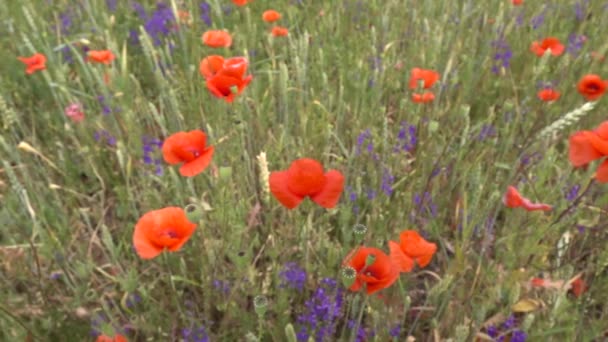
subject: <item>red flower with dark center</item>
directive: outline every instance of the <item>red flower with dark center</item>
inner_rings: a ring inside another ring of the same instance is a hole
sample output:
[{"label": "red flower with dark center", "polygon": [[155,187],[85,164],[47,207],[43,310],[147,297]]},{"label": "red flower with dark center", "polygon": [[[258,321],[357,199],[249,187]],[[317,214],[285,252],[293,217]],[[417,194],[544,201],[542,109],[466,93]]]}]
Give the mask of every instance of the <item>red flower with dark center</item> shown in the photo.
[{"label": "red flower with dark center", "polygon": [[608,81],[602,80],[600,76],[593,74],[588,74],[583,77],[579,82],[577,86],[579,93],[583,95],[586,99],[590,101],[594,101],[600,98],[605,92],[608,85]]},{"label": "red flower with dark center", "polygon": [[18,57],[19,60],[26,65],[26,74],[30,75],[37,71],[46,69],[46,63],[47,59],[45,55],[40,53],[37,53],[29,57]]},{"label": "red flower with dark center", "polygon": [[196,224],[189,221],[184,210],[178,207],[168,207],[158,210],[150,211],[142,216],[136,224],[133,236],[133,241],[136,252],[142,259],[150,259],[156,257],[166,249],[170,251],[177,251],[189,240],[196,228]]},{"label": "red flower with dark center", "polygon": [[251,81],[253,77],[252,75],[245,76],[248,66],[248,61],[243,57],[235,57],[224,60],[221,68],[213,75],[214,68],[219,64],[218,61],[213,61],[214,65],[209,64],[209,70],[204,72],[213,76],[208,77],[206,83],[208,90],[215,96],[223,99],[227,102],[232,102],[236,96],[240,94],[247,86]]},{"label": "red flower with dark center", "polygon": [[440,76],[436,71],[424,69],[416,68],[411,69],[411,77],[410,75],[409,85],[410,89],[414,89],[418,88],[420,81],[424,89],[430,88],[439,80]]},{"label": "red flower with dark center", "polygon": [[202,131],[198,130],[194,130],[189,132],[179,132],[174,134],[167,138],[163,144],[162,149],[164,160],[171,165],[176,164],[184,164],[180,167],[179,171],[182,176],[191,177],[203,172],[207,168],[211,161],[214,151],[214,146],[206,146],[206,134]]},{"label": "red flower with dark center", "polygon": [[564,53],[565,47],[557,38],[553,37],[549,37],[540,42],[536,41],[531,44],[530,50],[538,56],[541,57],[544,55],[547,50],[550,50],[551,55],[558,56]]},{"label": "red flower with dark center", "polygon": [[270,190],[277,200],[282,204],[289,209],[295,208],[307,197],[324,208],[331,208],[335,207],[341,195],[344,185],[344,177],[341,172],[335,170],[331,170],[324,172],[322,165],[314,159],[302,158],[293,162],[287,170],[271,172],[269,178],[269,182]]},{"label": "red flower with dark center", "polygon": [[389,287],[399,278],[399,271],[396,265],[392,262],[391,258],[380,249],[361,246],[350,252],[343,262],[343,265],[351,267],[356,271],[356,277],[349,289],[352,291],[359,291],[363,285],[366,285],[366,291],[368,295]]},{"label": "red flower with dark center", "polygon": [[512,186],[509,186],[503,198],[503,202],[507,207],[512,208],[522,207],[528,211],[538,211],[536,210],[544,211],[548,211],[552,209],[552,206],[547,204],[541,203],[533,203],[528,199],[522,196],[516,188]]},{"label": "red flower with dark center", "polygon": [[560,92],[557,91],[551,88],[546,88],[541,90],[537,93],[537,97],[541,100],[547,102],[551,102],[557,100],[561,96]]}]

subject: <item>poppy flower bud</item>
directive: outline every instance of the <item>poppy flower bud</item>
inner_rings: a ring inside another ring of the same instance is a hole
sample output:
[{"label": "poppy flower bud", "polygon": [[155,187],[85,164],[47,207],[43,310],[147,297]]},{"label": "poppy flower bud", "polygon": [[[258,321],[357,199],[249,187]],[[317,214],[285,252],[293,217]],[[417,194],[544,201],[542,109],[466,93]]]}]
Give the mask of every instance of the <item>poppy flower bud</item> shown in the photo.
[{"label": "poppy flower bud", "polygon": [[356,279],[357,271],[352,267],[348,266],[342,268],[341,275],[343,285],[347,288],[350,288],[354,283]]},{"label": "poppy flower bud", "polygon": [[367,227],[365,225],[361,224],[357,224],[353,226],[353,232],[357,240],[360,241],[364,238],[367,231]]},{"label": "poppy flower bud", "polygon": [[194,204],[190,204],[185,207],[184,208],[187,217],[189,221],[194,223],[198,222],[202,219],[203,215],[203,212],[199,205]]},{"label": "poppy flower bud", "polygon": [[265,296],[261,295],[254,297],[253,303],[254,305],[254,309],[256,313],[259,317],[263,316],[267,310],[268,304],[268,300]]},{"label": "poppy flower bud", "polygon": [[238,87],[235,85],[234,85],[230,87],[230,92],[233,94],[238,94]]}]

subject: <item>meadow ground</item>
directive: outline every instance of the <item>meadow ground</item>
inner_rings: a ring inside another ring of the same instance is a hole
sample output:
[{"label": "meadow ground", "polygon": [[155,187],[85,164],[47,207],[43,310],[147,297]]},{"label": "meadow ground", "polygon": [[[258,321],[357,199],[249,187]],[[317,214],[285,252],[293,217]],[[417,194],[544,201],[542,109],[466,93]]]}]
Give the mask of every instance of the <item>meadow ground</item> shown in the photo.
[{"label": "meadow ground", "polygon": [[[419,1],[409,0],[239,1],[24,0],[0,2],[0,313],[0,341],[603,341],[608,339],[608,161],[608,131],[605,90],[608,77],[608,2],[601,0],[522,1],[497,0]],[[208,30],[228,31],[205,36]]]}]

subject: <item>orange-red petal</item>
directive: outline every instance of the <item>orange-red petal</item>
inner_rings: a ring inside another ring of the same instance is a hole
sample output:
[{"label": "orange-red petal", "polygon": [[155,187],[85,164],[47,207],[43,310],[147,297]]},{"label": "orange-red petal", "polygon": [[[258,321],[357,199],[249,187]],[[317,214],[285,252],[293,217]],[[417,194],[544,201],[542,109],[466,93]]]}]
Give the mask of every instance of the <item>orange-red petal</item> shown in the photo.
[{"label": "orange-red petal", "polygon": [[224,57],[217,55],[211,55],[201,60],[199,67],[199,71],[201,75],[207,79],[213,76],[221,70],[223,66],[224,62]]},{"label": "orange-red petal", "polygon": [[519,192],[515,187],[511,186],[509,186],[507,190],[507,191],[503,197],[503,202],[506,206],[510,208],[514,208],[519,207],[523,205],[523,198]]},{"label": "orange-red petal", "polygon": [[591,162],[602,157],[602,154],[594,148],[589,137],[594,134],[589,131],[580,131],[575,133],[570,137],[569,142],[569,159],[574,167],[578,167],[586,165]]},{"label": "orange-red petal", "polygon": [[287,208],[292,209],[296,207],[301,203],[305,196],[300,196],[293,193],[289,190],[288,183],[288,171],[276,171],[270,173],[269,179],[269,183],[270,191],[279,202]]},{"label": "orange-red petal", "polygon": [[310,197],[314,202],[325,208],[329,209],[335,207],[339,200],[343,191],[344,185],[344,177],[340,171],[334,170],[329,170],[325,175],[325,185],[321,191]]},{"label": "orange-red petal", "polygon": [[193,160],[185,163],[180,167],[179,171],[182,176],[191,177],[195,176],[199,174],[205,170],[209,165],[211,161],[214,151],[214,146],[210,146],[204,150],[200,156]]},{"label": "orange-red petal", "polygon": [[303,158],[293,161],[287,171],[288,177],[288,186],[291,192],[298,195],[303,196],[311,195],[319,193],[326,185],[326,178],[321,163],[313,159],[307,158]]},{"label": "orange-red petal", "polygon": [[154,224],[155,217],[152,215],[148,215],[146,214],[140,219],[136,225],[134,232],[133,239],[134,247],[138,255],[143,259],[151,259],[159,255],[165,249],[152,243],[147,234],[147,230]]},{"label": "orange-red petal", "polygon": [[595,176],[596,180],[601,183],[608,183],[608,158],[607,158],[599,165],[596,171]]},{"label": "orange-red petal", "polygon": [[414,268],[415,264],[413,259],[404,254],[399,244],[393,241],[388,242],[390,253],[390,257],[395,265],[397,266],[400,272],[410,272]]}]

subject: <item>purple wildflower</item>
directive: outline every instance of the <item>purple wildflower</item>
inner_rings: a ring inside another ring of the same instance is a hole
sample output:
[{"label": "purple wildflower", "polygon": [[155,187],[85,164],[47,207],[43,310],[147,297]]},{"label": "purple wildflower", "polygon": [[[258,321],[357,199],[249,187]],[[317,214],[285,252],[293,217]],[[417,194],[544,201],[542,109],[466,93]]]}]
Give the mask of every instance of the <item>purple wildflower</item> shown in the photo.
[{"label": "purple wildflower", "polygon": [[144,25],[144,28],[148,34],[152,39],[155,46],[161,45],[161,36],[167,36],[170,32],[169,26],[176,21],[175,17],[171,8],[163,3],[158,3],[156,9],[149,18]]},{"label": "purple wildflower", "polygon": [[111,112],[112,114],[112,108],[107,104],[105,96],[101,95],[96,98],[102,107],[102,114],[105,115],[109,115]]},{"label": "purple wildflower", "polygon": [[512,329],[514,328],[516,323],[515,318],[516,317],[512,314],[504,321],[502,326],[503,330],[507,330]]},{"label": "purple wildflower", "polygon": [[221,292],[226,295],[227,294],[230,292],[231,286],[230,288],[230,283],[227,281],[225,281],[216,279],[214,280],[213,281],[213,285],[215,289]]},{"label": "purple wildflower", "polygon": [[[369,138],[371,139],[371,133],[369,129],[367,129],[359,135],[357,139],[356,150],[356,155],[360,155],[361,153],[361,148],[366,139]],[[369,144],[368,145],[368,150],[370,145],[371,145],[373,149],[373,145]]]},{"label": "purple wildflower", "polygon": [[575,14],[577,20],[582,21],[585,19],[588,9],[587,11],[588,0],[581,0],[583,1],[576,2],[574,6]]},{"label": "purple wildflower", "polygon": [[510,61],[513,55],[512,51],[508,43],[504,37],[504,32],[500,32],[499,37],[495,40],[491,42],[492,46],[494,49],[494,64],[492,67],[492,72],[495,74],[499,74],[501,69],[502,68],[506,69],[510,67]]},{"label": "purple wildflower", "polygon": [[205,1],[202,1],[199,6],[200,10],[200,18],[207,26],[211,26],[212,24],[211,15],[210,17],[211,12],[211,8],[209,4]]},{"label": "purple wildflower", "polygon": [[569,202],[570,202],[574,201],[577,197],[581,188],[581,186],[577,184],[576,184],[570,188],[567,192],[565,196],[566,200]]},{"label": "purple wildflower", "polygon": [[510,342],[525,342],[527,339],[527,335],[524,331],[520,330],[514,330],[511,335]]},{"label": "purple wildflower", "polygon": [[106,6],[107,6],[109,11],[112,12],[116,11],[117,5],[117,0],[106,0]]},{"label": "purple wildflower", "polygon": [[132,308],[133,307],[137,304],[141,302],[142,300],[141,296],[137,293],[136,292],[129,295],[128,296],[126,301],[126,305],[128,308]]},{"label": "purple wildflower", "polygon": [[194,327],[191,329],[186,328],[182,329],[182,336],[184,340],[184,341],[191,342],[208,342],[209,338],[207,334],[206,329],[203,325],[199,327]]},{"label": "purple wildflower", "polygon": [[385,195],[390,197],[392,195],[393,191],[392,186],[394,182],[395,177],[393,176],[388,168],[384,168],[384,170],[382,178],[381,190],[385,193]]},{"label": "purple wildflower", "polygon": [[401,126],[397,136],[399,143],[394,147],[393,151],[395,152],[404,151],[411,152],[414,150],[417,143],[417,133],[416,126],[410,125],[405,121],[401,122]]},{"label": "purple wildflower", "polygon": [[107,144],[111,146],[116,146],[116,138],[111,135],[107,130],[99,130],[94,132],[94,139],[98,142],[104,142]]},{"label": "purple wildflower", "polygon": [[306,274],[305,270],[301,268],[294,262],[289,262],[284,265],[283,270],[278,274],[281,278],[281,282],[280,287],[282,288],[287,287],[293,289],[297,289],[298,291],[302,291],[304,287],[306,280]]},{"label": "purple wildflower", "polygon": [[298,316],[297,321],[299,328],[297,335],[298,341],[308,341],[309,337],[313,337],[315,341],[326,341],[331,339],[335,332],[338,321],[343,315],[342,309],[343,301],[343,290],[337,287],[336,281],[332,279],[323,279],[320,286],[316,289],[312,297],[304,303],[305,308],[304,313]]},{"label": "purple wildflower", "polygon": [[61,33],[65,35],[68,34],[73,23],[72,16],[69,10],[62,12],[59,16],[60,22],[61,24],[60,29]]},{"label": "purple wildflower", "polygon": [[389,332],[389,336],[390,336],[396,339],[399,338],[402,328],[400,324],[396,324]]},{"label": "purple wildflower", "polygon": [[436,217],[438,213],[436,204],[433,203],[431,195],[429,192],[425,192],[422,196],[418,193],[415,193],[413,199],[415,206],[416,206],[414,216],[415,217],[419,215],[426,216],[427,213],[432,218]]},{"label": "purple wildflower", "polygon": [[138,15],[141,20],[147,20],[147,15],[145,9],[139,2],[133,1],[131,4],[133,9]]},{"label": "purple wildflower", "polygon": [[576,57],[582,48],[586,38],[584,35],[578,35],[574,33],[569,35],[568,40],[566,51],[570,54]]},{"label": "purple wildflower", "polygon": [[495,137],[496,135],[496,131],[493,125],[485,124],[484,124],[481,129],[479,134],[478,135],[477,140],[479,141],[483,141],[489,137]]},{"label": "purple wildflower", "polygon": [[533,30],[535,30],[539,28],[544,22],[546,14],[548,8],[549,7],[545,6],[540,14],[539,14],[531,19],[530,23],[532,26]]}]

